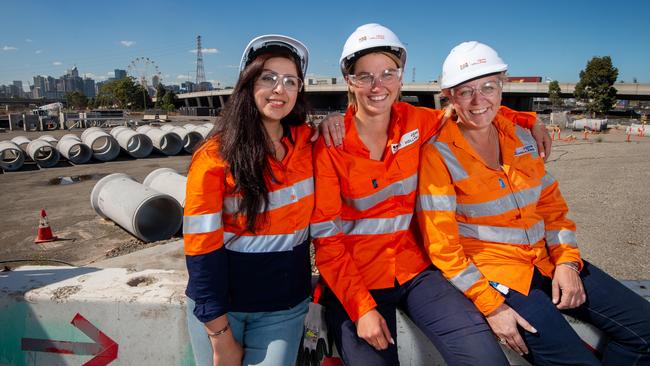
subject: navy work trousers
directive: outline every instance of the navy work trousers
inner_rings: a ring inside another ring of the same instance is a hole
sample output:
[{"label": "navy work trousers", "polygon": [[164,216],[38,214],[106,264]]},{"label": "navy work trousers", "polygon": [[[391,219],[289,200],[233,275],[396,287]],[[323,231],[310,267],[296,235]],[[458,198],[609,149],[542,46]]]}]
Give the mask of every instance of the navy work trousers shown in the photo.
[{"label": "navy work trousers", "polygon": [[535,365],[650,365],[650,303],[598,268],[585,261],[585,265],[580,274],[587,297],[586,303],[577,308],[561,312],[596,326],[608,336],[609,340],[600,360],[584,346],[576,333],[551,301],[551,278],[543,277],[536,269],[528,296],[512,290],[506,295],[506,303],[516,311],[537,329],[538,333],[534,334],[522,331],[530,352],[527,357],[530,362]]},{"label": "navy work trousers", "polygon": [[[429,268],[402,285],[387,289],[371,290],[371,294],[378,305],[376,309],[384,318],[397,345],[398,341],[396,329],[396,308],[401,309],[423,332],[432,342],[449,365],[509,365],[494,336],[482,315],[466,297],[446,280],[438,269]],[[375,366],[399,364],[396,345],[390,345],[386,350],[378,351],[357,335],[356,326],[351,320],[338,300],[330,290],[326,290],[323,294],[321,302],[326,308],[325,316],[329,332],[333,334],[335,343],[344,362],[349,366],[371,365]]]}]

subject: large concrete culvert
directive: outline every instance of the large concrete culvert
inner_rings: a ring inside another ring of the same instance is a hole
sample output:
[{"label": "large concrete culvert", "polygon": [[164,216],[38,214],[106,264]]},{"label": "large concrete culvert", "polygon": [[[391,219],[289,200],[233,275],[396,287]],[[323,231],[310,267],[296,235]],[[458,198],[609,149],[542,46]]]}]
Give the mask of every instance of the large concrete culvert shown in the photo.
[{"label": "large concrete culvert", "polygon": [[84,144],[79,137],[73,134],[66,134],[60,138],[56,146],[59,151],[66,159],[74,164],[83,164],[88,162],[92,157],[92,150],[88,146]]},{"label": "large concrete culvert", "polygon": [[94,187],[91,193],[91,205],[99,216],[110,219],[135,236],[146,242],[152,242],[171,238],[179,229],[181,225],[183,212],[182,208],[175,198],[138,183],[129,176],[122,173],[113,173],[99,180]]},{"label": "large concrete culvert", "polygon": [[84,144],[91,148],[94,158],[101,161],[110,161],[116,159],[120,152],[120,147],[116,139],[98,127],[92,127],[87,129],[82,133],[81,138]]},{"label": "large concrete culvert", "polygon": [[13,142],[9,141],[2,141],[0,144],[0,168],[6,171],[17,171],[23,166],[25,158],[25,154],[23,150],[17,145]]},{"label": "large concrete culvert", "polygon": [[123,126],[119,126],[112,129],[110,133],[118,142],[122,149],[134,158],[143,158],[149,156],[153,150],[153,144],[150,138],[144,134],[135,131]]}]

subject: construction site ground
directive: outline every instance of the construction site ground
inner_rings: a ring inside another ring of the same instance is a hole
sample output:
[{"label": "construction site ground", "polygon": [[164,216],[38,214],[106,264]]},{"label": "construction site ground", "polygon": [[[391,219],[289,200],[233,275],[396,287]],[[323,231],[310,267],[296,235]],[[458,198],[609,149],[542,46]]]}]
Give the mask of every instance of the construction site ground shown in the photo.
[{"label": "construction site ground", "polygon": [[[64,162],[53,168],[39,169],[32,165],[19,171],[0,173],[0,262],[19,259],[33,259],[47,265],[46,260],[58,260],[78,265],[101,265],[102,260],[108,263],[121,263],[112,258],[149,248],[144,257],[150,258],[157,253],[156,245],[165,261],[161,261],[161,267],[168,267],[170,258],[182,268],[183,256],[178,243],[171,248],[159,244],[177,241],[180,237],[157,243],[144,243],[110,221],[100,218],[91,207],[89,197],[94,185],[101,177],[113,173],[126,173],[141,182],[149,172],[162,167],[172,168],[186,175],[191,156],[187,154],[169,157],[156,154],[144,159],[131,159],[122,154],[117,160],[75,166]],[[555,141],[552,155],[547,162],[547,169],[559,180],[561,190],[571,210],[568,216],[576,222],[578,241],[584,258],[597,265],[618,279],[650,279],[650,137],[631,137],[631,142],[626,142],[625,130],[613,128],[606,133],[590,134],[588,140],[584,140],[581,132],[562,131],[561,140]],[[46,209],[52,230],[59,240],[41,244],[34,244],[41,207]],[[0,141],[20,135],[33,139],[45,132],[14,132],[0,133]],[[181,125],[189,122],[199,124],[211,121],[208,117],[176,118],[172,123]],[[59,137],[70,131],[52,131],[46,133]],[[72,132],[80,135],[82,130]]]}]

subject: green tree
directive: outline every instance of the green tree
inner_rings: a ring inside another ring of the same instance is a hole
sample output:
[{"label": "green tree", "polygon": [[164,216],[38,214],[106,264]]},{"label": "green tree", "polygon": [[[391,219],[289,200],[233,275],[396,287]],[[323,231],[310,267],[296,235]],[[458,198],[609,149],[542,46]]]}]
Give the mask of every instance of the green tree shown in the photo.
[{"label": "green tree", "polygon": [[85,109],[88,103],[88,98],[82,93],[78,91],[74,91],[66,94],[65,96],[67,103],[68,107],[76,109],[81,110]]},{"label": "green tree", "polygon": [[165,110],[169,112],[175,110],[175,105],[174,103],[176,99],[176,96],[174,92],[170,90],[168,90],[164,95],[162,99],[161,107]]},{"label": "green tree", "polygon": [[163,99],[167,92],[163,84],[161,83],[160,82],[156,88],[156,99],[155,108],[160,108],[163,104]]},{"label": "green tree", "polygon": [[613,107],[616,102],[616,97],[617,91],[613,86],[618,76],[618,69],[614,67],[609,56],[602,57],[593,57],[587,64],[586,68],[580,72],[580,80],[576,85],[574,94],[576,98],[586,103],[586,108],[592,115],[604,115]]},{"label": "green tree", "polygon": [[151,99],[148,94],[141,85],[136,84],[133,78],[128,77],[126,78],[112,81],[107,83],[102,86],[96,99],[98,106],[111,107],[115,107],[125,109],[141,109],[147,105],[151,105]]},{"label": "green tree", "polygon": [[560,107],[564,104],[560,95],[561,93],[561,89],[557,80],[554,80],[549,83],[549,90],[548,88],[549,98],[551,105],[555,108]]}]

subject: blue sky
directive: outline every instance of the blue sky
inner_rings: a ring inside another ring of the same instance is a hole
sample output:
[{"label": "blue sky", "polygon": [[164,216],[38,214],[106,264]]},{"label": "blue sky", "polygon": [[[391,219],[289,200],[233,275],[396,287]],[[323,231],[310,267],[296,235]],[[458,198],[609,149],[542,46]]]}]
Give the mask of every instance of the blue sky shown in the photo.
[{"label": "blue sky", "polygon": [[409,54],[404,79],[411,82],[414,67],[416,82],[425,82],[437,79],[444,59],[451,48],[462,41],[477,40],[493,46],[510,66],[508,74],[518,76],[540,76],[565,82],[577,81],[588,60],[595,56],[609,55],[618,69],[620,80],[650,83],[650,2],[645,0],[595,1],[473,1],[362,1],[358,0],[284,1],[229,0],[225,1],[81,1],[73,0],[55,1],[3,0],[0,4],[0,84],[9,84],[13,80],[22,80],[25,86],[38,74],[58,77],[75,64],[82,73],[99,80],[111,76],[115,68],[125,69],[133,59],[144,56],[154,60],[162,75],[164,84],[176,84],[195,76],[195,46],[197,34],[203,38],[206,79],[225,86],[234,84],[241,52],[250,39],[264,33],[282,33],[301,39],[310,50],[309,74],[339,77],[338,61],[342,46],[349,34],[360,24],[378,22],[389,27],[407,44]]}]

